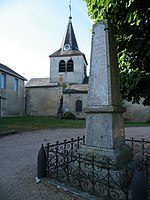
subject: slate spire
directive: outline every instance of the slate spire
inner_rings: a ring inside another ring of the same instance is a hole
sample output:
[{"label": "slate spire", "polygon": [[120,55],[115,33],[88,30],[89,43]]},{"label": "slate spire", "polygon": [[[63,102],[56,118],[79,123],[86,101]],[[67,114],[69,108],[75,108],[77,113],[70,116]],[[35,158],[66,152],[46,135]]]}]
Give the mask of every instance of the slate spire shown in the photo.
[{"label": "slate spire", "polygon": [[75,35],[72,24],[71,9],[71,0],[69,6],[70,12],[69,21],[67,27],[66,32],[63,39],[61,47],[62,50],[79,50]]}]

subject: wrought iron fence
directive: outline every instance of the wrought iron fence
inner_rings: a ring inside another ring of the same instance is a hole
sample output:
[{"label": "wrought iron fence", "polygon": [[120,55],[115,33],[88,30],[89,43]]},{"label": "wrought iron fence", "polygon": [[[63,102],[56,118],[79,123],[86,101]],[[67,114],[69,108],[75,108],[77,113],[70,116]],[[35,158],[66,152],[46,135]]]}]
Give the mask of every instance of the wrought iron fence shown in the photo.
[{"label": "wrought iron fence", "polygon": [[149,158],[150,154],[150,141],[148,141],[143,138],[140,139],[142,140],[137,140],[133,138],[129,139],[126,139],[126,143],[130,146],[131,146],[132,150],[132,157],[135,159],[146,160],[148,155]]},{"label": "wrought iron fence", "polygon": [[[135,169],[135,162],[131,162],[130,164],[124,163],[119,166],[115,164],[109,159],[104,158],[100,160],[98,160],[93,156],[87,158],[77,151],[85,144],[85,137],[79,138],[76,139],[71,139],[70,141],[64,140],[64,142],[57,142],[54,144],[46,144],[45,148],[47,160],[47,176],[59,182],[68,184],[76,188],[107,200],[111,199],[112,200],[127,200],[131,199],[131,183],[132,179]],[[132,156],[134,160],[139,159],[141,160],[140,164],[144,167],[144,172],[146,173],[148,181],[150,176],[149,163],[150,141],[145,141],[143,138],[141,141],[132,139],[126,139],[126,143],[131,146],[133,154]]]}]

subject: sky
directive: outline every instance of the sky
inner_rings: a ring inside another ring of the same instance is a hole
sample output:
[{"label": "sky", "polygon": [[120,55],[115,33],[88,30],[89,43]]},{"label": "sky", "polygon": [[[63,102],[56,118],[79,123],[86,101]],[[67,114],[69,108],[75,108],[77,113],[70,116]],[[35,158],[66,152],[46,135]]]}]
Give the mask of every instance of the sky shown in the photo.
[{"label": "sky", "polygon": [[[69,9],[69,4],[70,0],[0,0],[0,63],[4,64],[24,77],[29,80],[32,78],[40,78],[49,77],[50,61],[49,56],[60,48],[67,26],[68,22],[68,18],[70,14]],[[72,0],[71,7],[72,22],[74,30],[78,45],[80,51],[84,53],[87,59],[89,68],[90,62],[91,36],[91,30],[93,22],[90,18],[87,13],[87,8],[86,3],[82,0]]]}]

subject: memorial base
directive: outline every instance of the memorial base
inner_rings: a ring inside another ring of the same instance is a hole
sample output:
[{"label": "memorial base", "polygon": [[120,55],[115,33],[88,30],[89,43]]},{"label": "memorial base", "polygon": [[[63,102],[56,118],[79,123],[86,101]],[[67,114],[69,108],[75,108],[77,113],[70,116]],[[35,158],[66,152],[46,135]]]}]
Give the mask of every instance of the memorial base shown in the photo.
[{"label": "memorial base", "polygon": [[80,150],[79,148],[79,153],[81,153],[83,157],[87,158],[88,159],[92,158],[93,155],[95,159],[101,161],[101,160],[110,159],[111,162],[115,164],[121,164],[126,163],[131,161],[132,157],[132,151],[130,147],[127,145],[125,144],[115,149],[110,149],[100,148],[84,145]]}]

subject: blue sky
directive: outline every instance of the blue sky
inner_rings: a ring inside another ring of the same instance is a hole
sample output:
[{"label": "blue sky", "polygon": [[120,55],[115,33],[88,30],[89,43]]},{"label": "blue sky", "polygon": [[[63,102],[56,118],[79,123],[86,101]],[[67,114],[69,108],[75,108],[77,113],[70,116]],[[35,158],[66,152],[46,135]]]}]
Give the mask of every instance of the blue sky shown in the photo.
[{"label": "blue sky", "polygon": [[[6,65],[25,77],[29,80],[31,78],[49,77],[49,55],[59,49],[66,29],[68,23],[69,11],[69,0],[0,0],[0,63]],[[88,17],[86,3],[82,0],[72,0],[72,22],[79,48],[81,52],[85,53],[88,63],[90,62],[91,34],[90,30],[92,26],[92,20]]]}]

